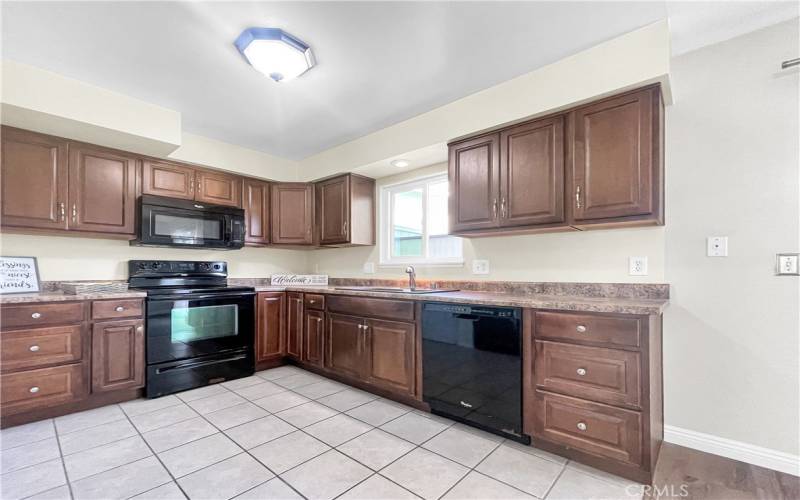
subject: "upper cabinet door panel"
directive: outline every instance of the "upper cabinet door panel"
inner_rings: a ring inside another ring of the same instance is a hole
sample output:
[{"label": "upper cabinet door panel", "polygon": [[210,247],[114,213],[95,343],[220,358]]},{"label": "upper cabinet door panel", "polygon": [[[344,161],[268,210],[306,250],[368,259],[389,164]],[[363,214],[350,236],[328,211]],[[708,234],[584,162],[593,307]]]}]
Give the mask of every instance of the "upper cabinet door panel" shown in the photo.
[{"label": "upper cabinet door panel", "polygon": [[272,226],[271,225],[272,243],[279,244],[313,244],[313,239],[312,231],[314,212],[314,184],[296,183],[276,183],[271,186]]},{"label": "upper cabinet door panel", "polygon": [[67,229],[66,213],[68,177],[68,145],[66,141],[30,132],[2,127],[2,161],[0,169],[0,182],[2,186],[2,225],[47,229]]},{"label": "upper cabinet door panel", "polygon": [[451,193],[449,200],[450,206],[450,231],[458,231],[496,227],[498,223],[499,171],[499,134],[495,134],[449,145],[449,178]]},{"label": "upper cabinet door panel", "polygon": [[500,200],[501,225],[506,226],[531,225],[564,221],[564,205],[563,201],[564,183],[564,116],[559,116],[524,124],[501,132],[500,148],[501,202]]},{"label": "upper cabinet door panel", "polygon": [[573,177],[574,220],[591,220],[652,214],[654,208],[654,153],[659,147],[653,142],[659,138],[654,128],[654,106],[658,101],[658,90],[651,88],[606,100],[576,110],[574,116],[575,135]]},{"label": "upper cabinet door panel", "polygon": [[269,183],[253,179],[243,179],[243,201],[242,206],[245,211],[246,234],[245,239],[246,243],[261,244],[268,244],[270,239],[269,230],[270,219],[269,215],[270,211],[270,187]]},{"label": "upper cabinet door panel", "polygon": [[317,208],[317,214],[320,227],[320,244],[332,244],[345,243],[349,241],[349,208],[350,175],[321,182],[316,185],[318,199]]},{"label": "upper cabinet door panel", "polygon": [[219,172],[214,172],[199,170],[196,173],[196,180],[197,188],[195,200],[218,205],[240,206],[241,202],[241,182],[239,177]]},{"label": "upper cabinet door panel", "polygon": [[194,169],[187,166],[172,163],[150,160],[146,160],[143,164],[142,178],[143,182],[142,190],[143,194],[157,195],[183,199],[194,199]]},{"label": "upper cabinet door panel", "polygon": [[82,144],[71,144],[69,159],[69,212],[68,217],[70,229],[110,233],[135,234],[136,167],[138,160],[134,157]]}]

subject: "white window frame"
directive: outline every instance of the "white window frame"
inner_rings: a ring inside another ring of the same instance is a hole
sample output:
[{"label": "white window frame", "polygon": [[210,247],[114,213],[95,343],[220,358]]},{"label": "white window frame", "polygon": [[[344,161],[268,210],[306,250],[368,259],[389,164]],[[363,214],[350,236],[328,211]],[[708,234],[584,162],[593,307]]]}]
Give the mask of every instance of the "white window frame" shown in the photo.
[{"label": "white window frame", "polygon": [[[427,257],[428,247],[428,224],[427,215],[428,193],[428,185],[435,182],[448,180],[447,172],[418,178],[381,187],[380,191],[379,244],[380,258],[379,267],[403,267],[407,265],[434,267],[458,267],[463,266],[463,242],[458,238],[461,244],[461,256],[457,257],[432,259]],[[393,195],[398,192],[410,190],[422,187],[423,193],[422,199],[423,217],[422,240],[422,257],[392,257],[392,229]]]}]

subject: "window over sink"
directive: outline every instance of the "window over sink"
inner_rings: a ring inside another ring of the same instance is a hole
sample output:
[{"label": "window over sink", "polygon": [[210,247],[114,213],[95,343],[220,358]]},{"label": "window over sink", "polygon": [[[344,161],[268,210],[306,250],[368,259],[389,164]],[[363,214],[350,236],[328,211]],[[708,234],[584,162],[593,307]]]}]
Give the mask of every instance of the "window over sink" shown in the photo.
[{"label": "window over sink", "polygon": [[462,238],[449,235],[448,200],[448,181],[446,173],[381,187],[380,248],[380,264],[385,266],[414,264],[419,265],[463,265],[462,246]]}]

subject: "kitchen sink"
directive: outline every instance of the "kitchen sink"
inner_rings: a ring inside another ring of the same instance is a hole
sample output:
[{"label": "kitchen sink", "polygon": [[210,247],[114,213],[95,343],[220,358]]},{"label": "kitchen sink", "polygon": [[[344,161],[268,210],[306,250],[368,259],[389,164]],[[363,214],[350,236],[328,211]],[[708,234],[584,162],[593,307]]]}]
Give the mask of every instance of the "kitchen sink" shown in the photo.
[{"label": "kitchen sink", "polygon": [[366,286],[345,286],[341,287],[335,287],[336,290],[357,291],[379,292],[392,293],[424,294],[448,292],[458,291],[458,289],[421,288],[409,289],[411,288]]}]

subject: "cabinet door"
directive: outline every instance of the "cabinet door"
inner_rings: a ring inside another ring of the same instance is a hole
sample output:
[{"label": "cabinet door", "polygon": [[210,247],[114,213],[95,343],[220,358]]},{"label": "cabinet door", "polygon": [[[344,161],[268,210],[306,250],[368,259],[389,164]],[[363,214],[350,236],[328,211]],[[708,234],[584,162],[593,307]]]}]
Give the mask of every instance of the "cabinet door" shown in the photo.
[{"label": "cabinet door", "polygon": [[138,161],[135,157],[88,145],[71,143],[69,158],[69,212],[68,217],[70,229],[110,233],[135,234],[136,167]]},{"label": "cabinet door", "polygon": [[241,178],[237,176],[218,172],[199,170],[196,173],[196,189],[195,200],[218,205],[236,206],[237,208],[241,203]]},{"label": "cabinet door", "polygon": [[95,323],[92,332],[92,392],[101,392],[142,387],[144,383],[145,360],[144,355],[144,320],[131,320]]},{"label": "cabinet door", "polygon": [[502,132],[500,136],[500,162],[501,192],[500,209],[502,226],[518,226],[560,222],[564,221],[564,205],[563,201],[564,183],[564,144],[563,140],[564,124],[564,116],[558,116],[520,125]]},{"label": "cabinet door", "polygon": [[659,180],[654,175],[654,152],[659,146],[653,142],[660,136],[654,129],[654,106],[659,102],[658,89],[646,89],[606,100],[579,109],[574,112],[574,147],[572,199],[575,221],[604,219],[651,214],[654,207],[654,182]]},{"label": "cabinet door", "polygon": [[314,215],[314,188],[313,184],[297,183],[278,183],[271,186],[271,212],[272,222],[271,229],[272,243],[279,244],[313,244],[312,230]]},{"label": "cabinet door", "polygon": [[324,332],[325,328],[325,313],[321,311],[311,310],[305,311],[305,337],[304,360],[309,363],[322,366]]},{"label": "cabinet door", "polygon": [[317,202],[316,206],[320,237],[320,244],[339,244],[349,242],[350,224],[350,176],[344,176],[317,183],[316,190]]},{"label": "cabinet door", "polygon": [[496,227],[498,223],[499,185],[500,180],[499,169],[499,134],[494,134],[450,145],[448,156],[449,160],[450,204],[450,231],[471,230]]},{"label": "cabinet door", "polygon": [[2,225],[32,228],[51,229],[67,229],[66,210],[68,178],[68,145],[67,141],[30,132],[2,127],[2,153],[0,163],[0,182],[2,186]]},{"label": "cabinet door", "polygon": [[269,239],[270,187],[269,183],[253,179],[243,179],[243,201],[242,205],[245,211],[245,218],[246,230],[245,239],[246,243],[257,244],[269,244]]},{"label": "cabinet door", "polygon": [[407,394],[412,393],[414,389],[415,328],[414,324],[389,321],[368,319],[366,323],[367,355],[367,381],[390,390]]},{"label": "cabinet door", "polygon": [[261,362],[280,359],[285,355],[286,335],[286,294],[282,292],[260,292],[258,295],[257,312],[256,361]]},{"label": "cabinet door", "polygon": [[365,371],[364,342],[364,318],[339,314],[328,314],[327,328],[325,332],[325,353],[324,360],[325,368],[345,376],[361,379]]},{"label": "cabinet door", "polygon": [[287,355],[298,360],[302,360],[303,340],[303,294],[299,292],[287,292],[287,346],[286,351]]},{"label": "cabinet door", "polygon": [[142,183],[142,192],[146,194],[164,196],[182,199],[194,199],[195,173],[194,169],[188,166],[171,163],[152,160],[147,160],[143,162]]}]

